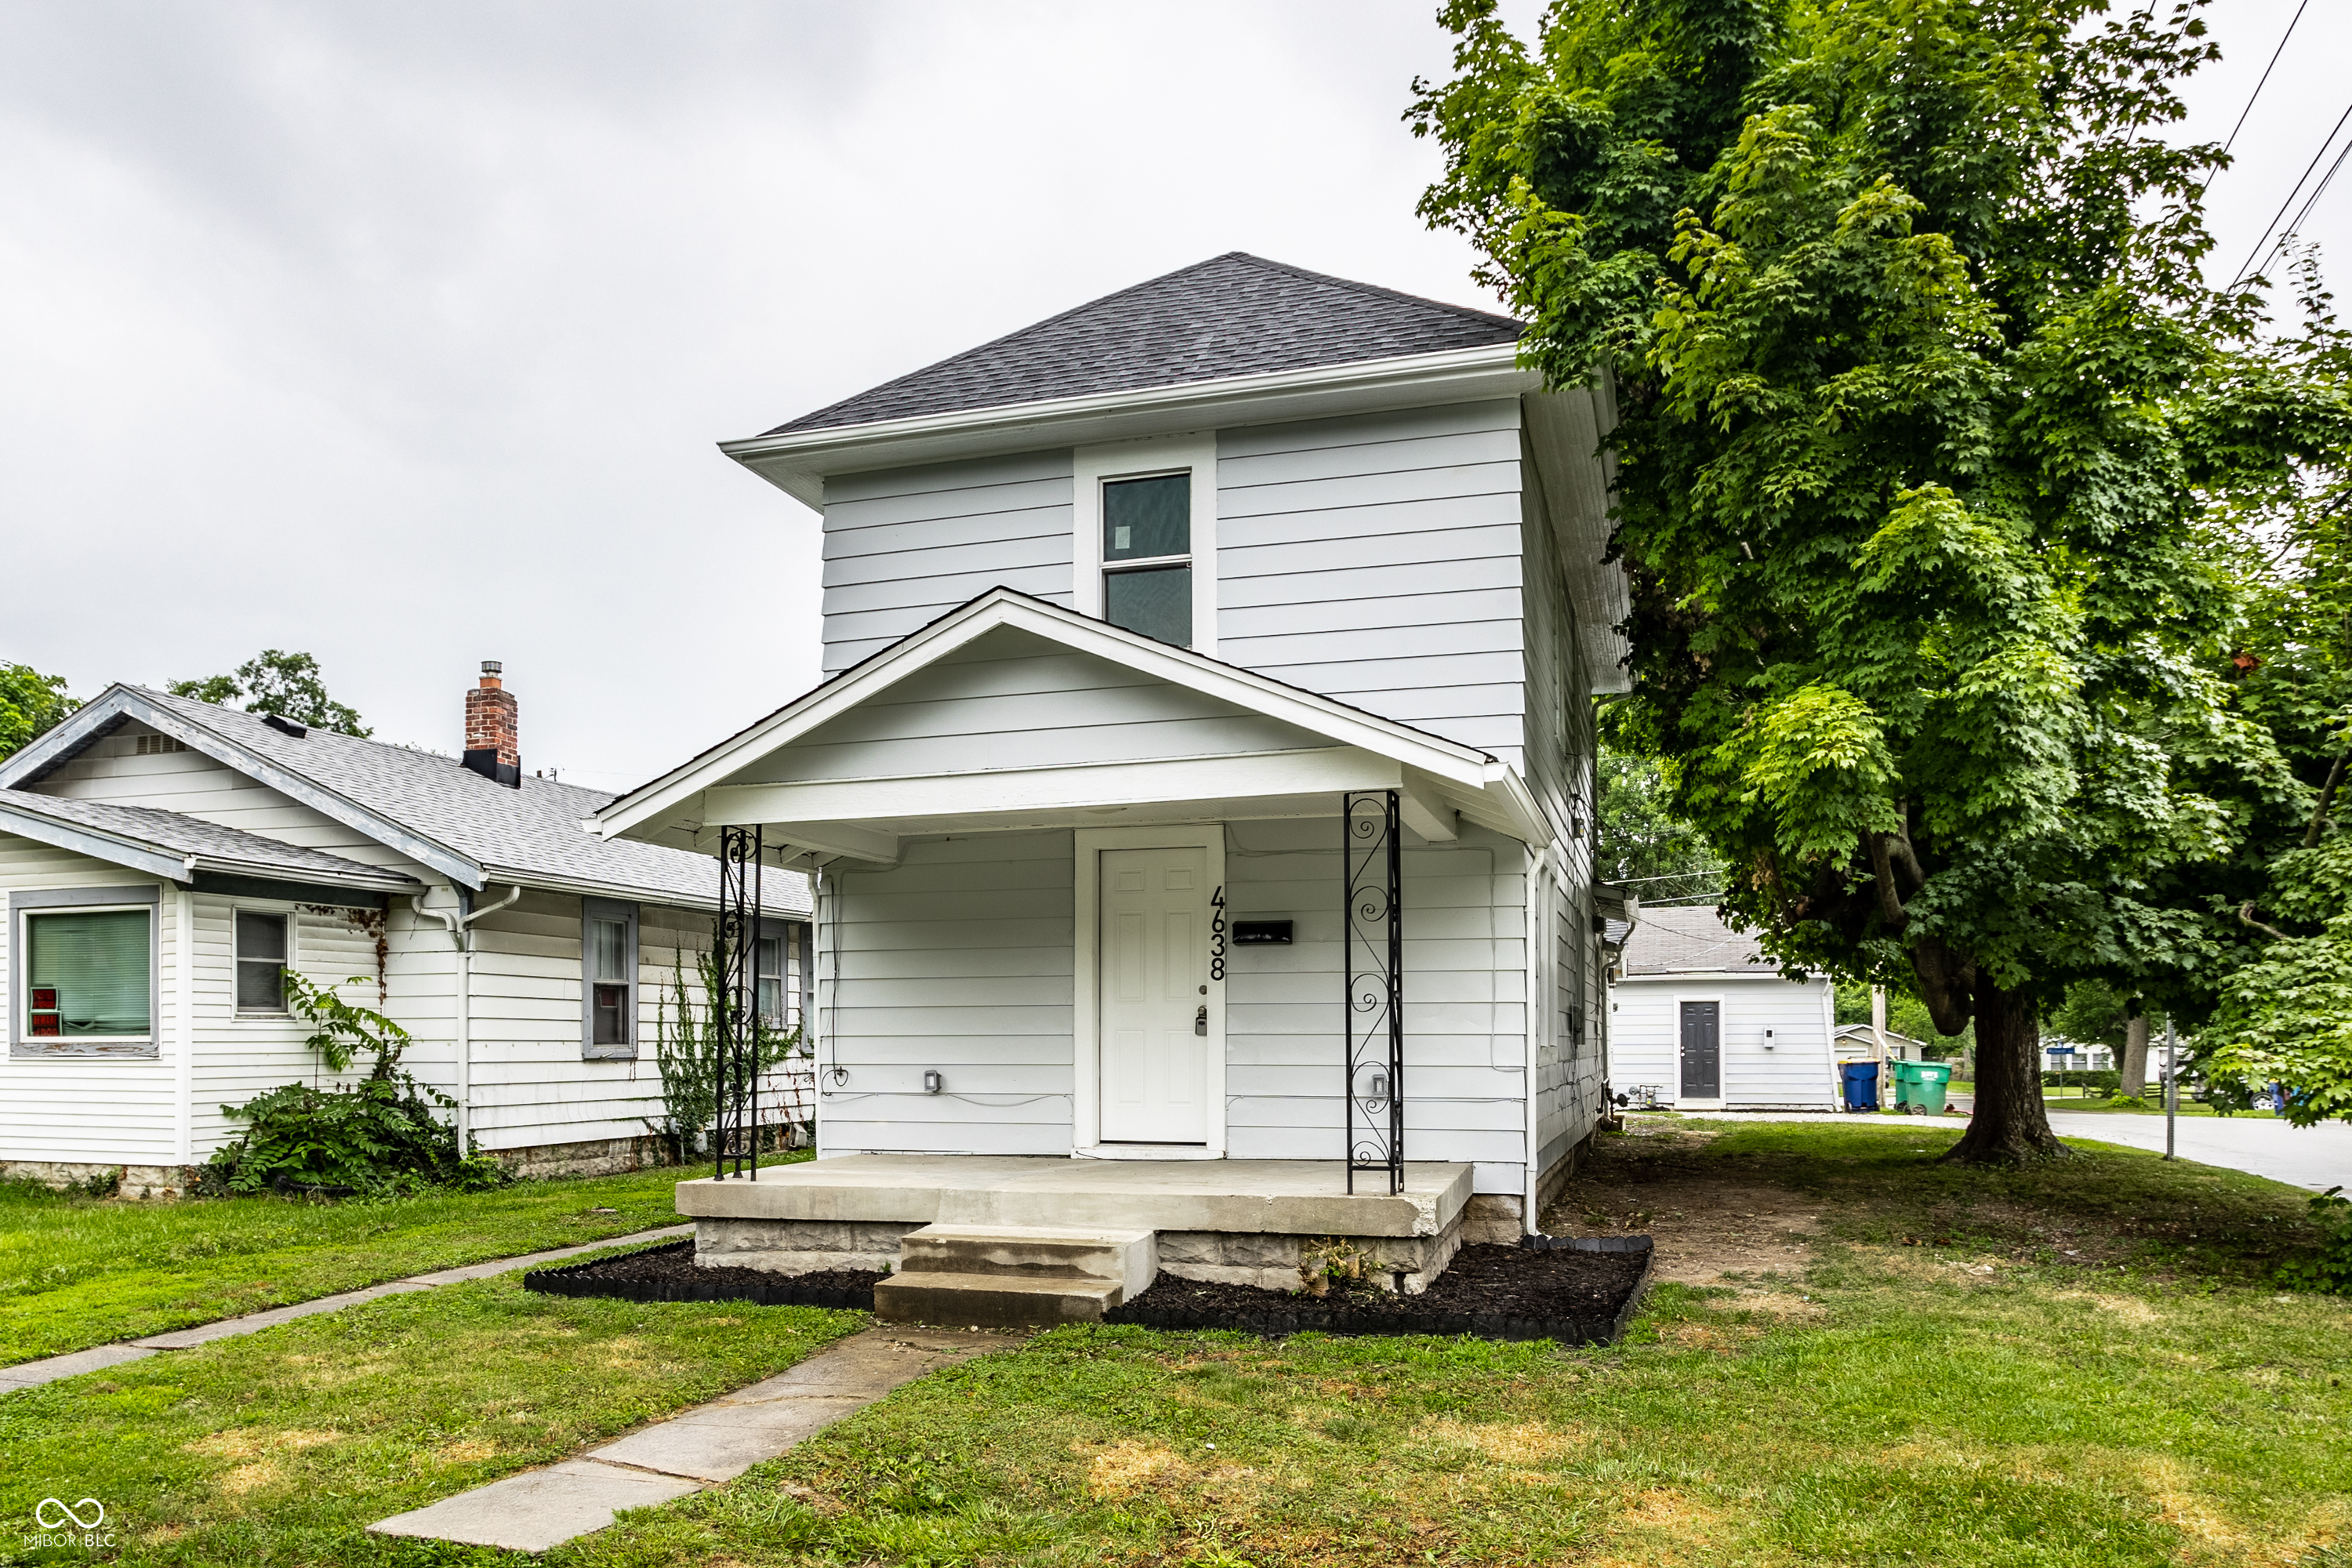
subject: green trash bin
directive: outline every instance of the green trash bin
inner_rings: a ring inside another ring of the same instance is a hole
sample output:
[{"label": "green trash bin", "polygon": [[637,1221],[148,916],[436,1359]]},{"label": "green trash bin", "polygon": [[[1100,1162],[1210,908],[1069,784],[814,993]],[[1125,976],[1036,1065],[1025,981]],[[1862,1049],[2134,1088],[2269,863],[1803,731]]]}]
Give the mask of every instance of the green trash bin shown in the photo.
[{"label": "green trash bin", "polygon": [[1894,1065],[1896,1109],[1907,1114],[1942,1114],[1946,1107],[1948,1088],[1953,1068],[1947,1063],[1896,1061]]}]

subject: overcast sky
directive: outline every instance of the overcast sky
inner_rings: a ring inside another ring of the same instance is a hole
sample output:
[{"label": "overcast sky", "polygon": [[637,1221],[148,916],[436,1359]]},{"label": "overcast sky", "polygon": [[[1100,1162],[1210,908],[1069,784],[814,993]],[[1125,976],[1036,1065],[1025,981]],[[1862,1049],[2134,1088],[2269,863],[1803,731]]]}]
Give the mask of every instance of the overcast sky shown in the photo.
[{"label": "overcast sky", "polygon": [[[1466,247],[1422,229],[1411,209],[1436,159],[1399,123],[1412,76],[1446,67],[1433,0],[1079,5],[440,3],[308,4],[0,0],[0,656],[68,677],[76,691],[226,671],[264,647],[308,649],[382,738],[457,750],[463,692],[482,658],[499,658],[520,700],[524,763],[613,790],[638,782],[802,691],[817,678],[815,518],[713,447],[1104,292],[1232,248],[1475,305]],[[2211,201],[2224,272],[2238,265],[2347,104],[2352,6],[2315,0],[2247,124]],[[2225,0],[2211,21],[2228,58],[2192,85],[2191,138],[2227,136],[2297,0]],[[2305,226],[2337,257],[2352,238],[2352,166]]]}]

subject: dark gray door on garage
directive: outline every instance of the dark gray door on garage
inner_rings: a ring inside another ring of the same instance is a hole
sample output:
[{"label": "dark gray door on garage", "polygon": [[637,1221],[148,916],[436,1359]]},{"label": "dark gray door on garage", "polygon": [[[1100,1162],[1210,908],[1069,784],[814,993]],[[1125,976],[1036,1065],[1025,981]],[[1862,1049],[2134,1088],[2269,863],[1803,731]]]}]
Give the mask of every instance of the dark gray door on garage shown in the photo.
[{"label": "dark gray door on garage", "polygon": [[1685,1098],[1712,1099],[1720,1097],[1720,1003],[1710,1001],[1701,1002],[1686,1001],[1680,1003],[1681,1095]]}]

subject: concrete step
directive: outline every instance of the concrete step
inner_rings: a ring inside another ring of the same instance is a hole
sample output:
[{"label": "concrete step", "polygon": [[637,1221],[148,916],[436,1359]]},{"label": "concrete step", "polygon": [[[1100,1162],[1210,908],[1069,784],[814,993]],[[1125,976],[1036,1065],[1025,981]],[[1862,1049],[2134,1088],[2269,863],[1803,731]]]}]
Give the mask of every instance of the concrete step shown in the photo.
[{"label": "concrete step", "polygon": [[1055,1283],[1104,1280],[1121,1287],[1120,1300],[1148,1289],[1159,1270],[1156,1231],[1149,1229],[1111,1229],[950,1224],[942,1223],[910,1231],[901,1240],[898,1272],[904,1276],[949,1274]]},{"label": "concrete step", "polygon": [[875,1287],[876,1315],[884,1321],[992,1328],[1018,1328],[1098,1321],[1126,1296],[1121,1281],[1072,1276],[1057,1279],[914,1269],[891,1275]]}]

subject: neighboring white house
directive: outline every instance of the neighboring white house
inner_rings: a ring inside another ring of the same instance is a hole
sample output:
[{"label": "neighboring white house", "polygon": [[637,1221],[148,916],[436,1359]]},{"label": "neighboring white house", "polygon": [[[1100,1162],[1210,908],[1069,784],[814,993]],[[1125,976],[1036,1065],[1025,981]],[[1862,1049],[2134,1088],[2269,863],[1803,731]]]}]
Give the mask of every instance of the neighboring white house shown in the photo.
[{"label": "neighboring white house", "polygon": [[1683,1109],[1833,1110],[1838,1093],[1833,984],[1825,975],[1798,982],[1784,977],[1753,938],[1727,928],[1712,906],[1642,906],[1611,999],[1610,1080],[1614,1092]]},{"label": "neighboring white house", "polygon": [[[1240,1223],[1305,1192],[1414,1193],[1435,1265],[1471,1229],[1507,1238],[1529,1227],[1601,1114],[1603,984],[1592,879],[1593,692],[1623,689],[1625,581],[1607,555],[1606,388],[1550,393],[1517,363],[1517,322],[1232,253],[1097,300],[724,449],[823,516],[824,684],[597,814],[604,835],[713,850],[728,830],[757,828],[772,864],[818,868],[819,1160],[761,1184],[819,1184],[900,1230],[946,1213],[938,1183],[1075,1179],[1138,1183],[1103,1162],[1156,1162],[1158,1190],[1232,1196],[1214,1222],[1128,1206],[1177,1268],[1176,1233],[1349,1228],[1342,1207]],[[781,1225],[851,1212],[826,1200],[753,1211]],[[852,1173],[887,1172],[912,1194],[891,1210]]]},{"label": "neighboring white house", "polygon": [[[135,687],[115,685],[0,765],[0,976],[7,1052],[0,1061],[0,1173],[56,1181],[125,1166],[127,1191],[178,1189],[184,1171],[236,1133],[219,1108],[319,1072],[301,1022],[287,1013],[278,966],[326,985],[362,976],[348,998],[381,1009],[415,1037],[404,1065],[459,1101],[458,1119],[481,1147],[533,1172],[624,1168],[651,1156],[645,1121],[661,1112],[653,1037],[658,994],[709,944],[719,877],[709,856],[590,837],[579,820],[612,797],[522,771],[513,701],[488,664],[467,704],[467,752],[460,759],[301,727]],[[761,958],[768,1010],[792,1022],[806,984],[806,879],[769,879]]]}]

